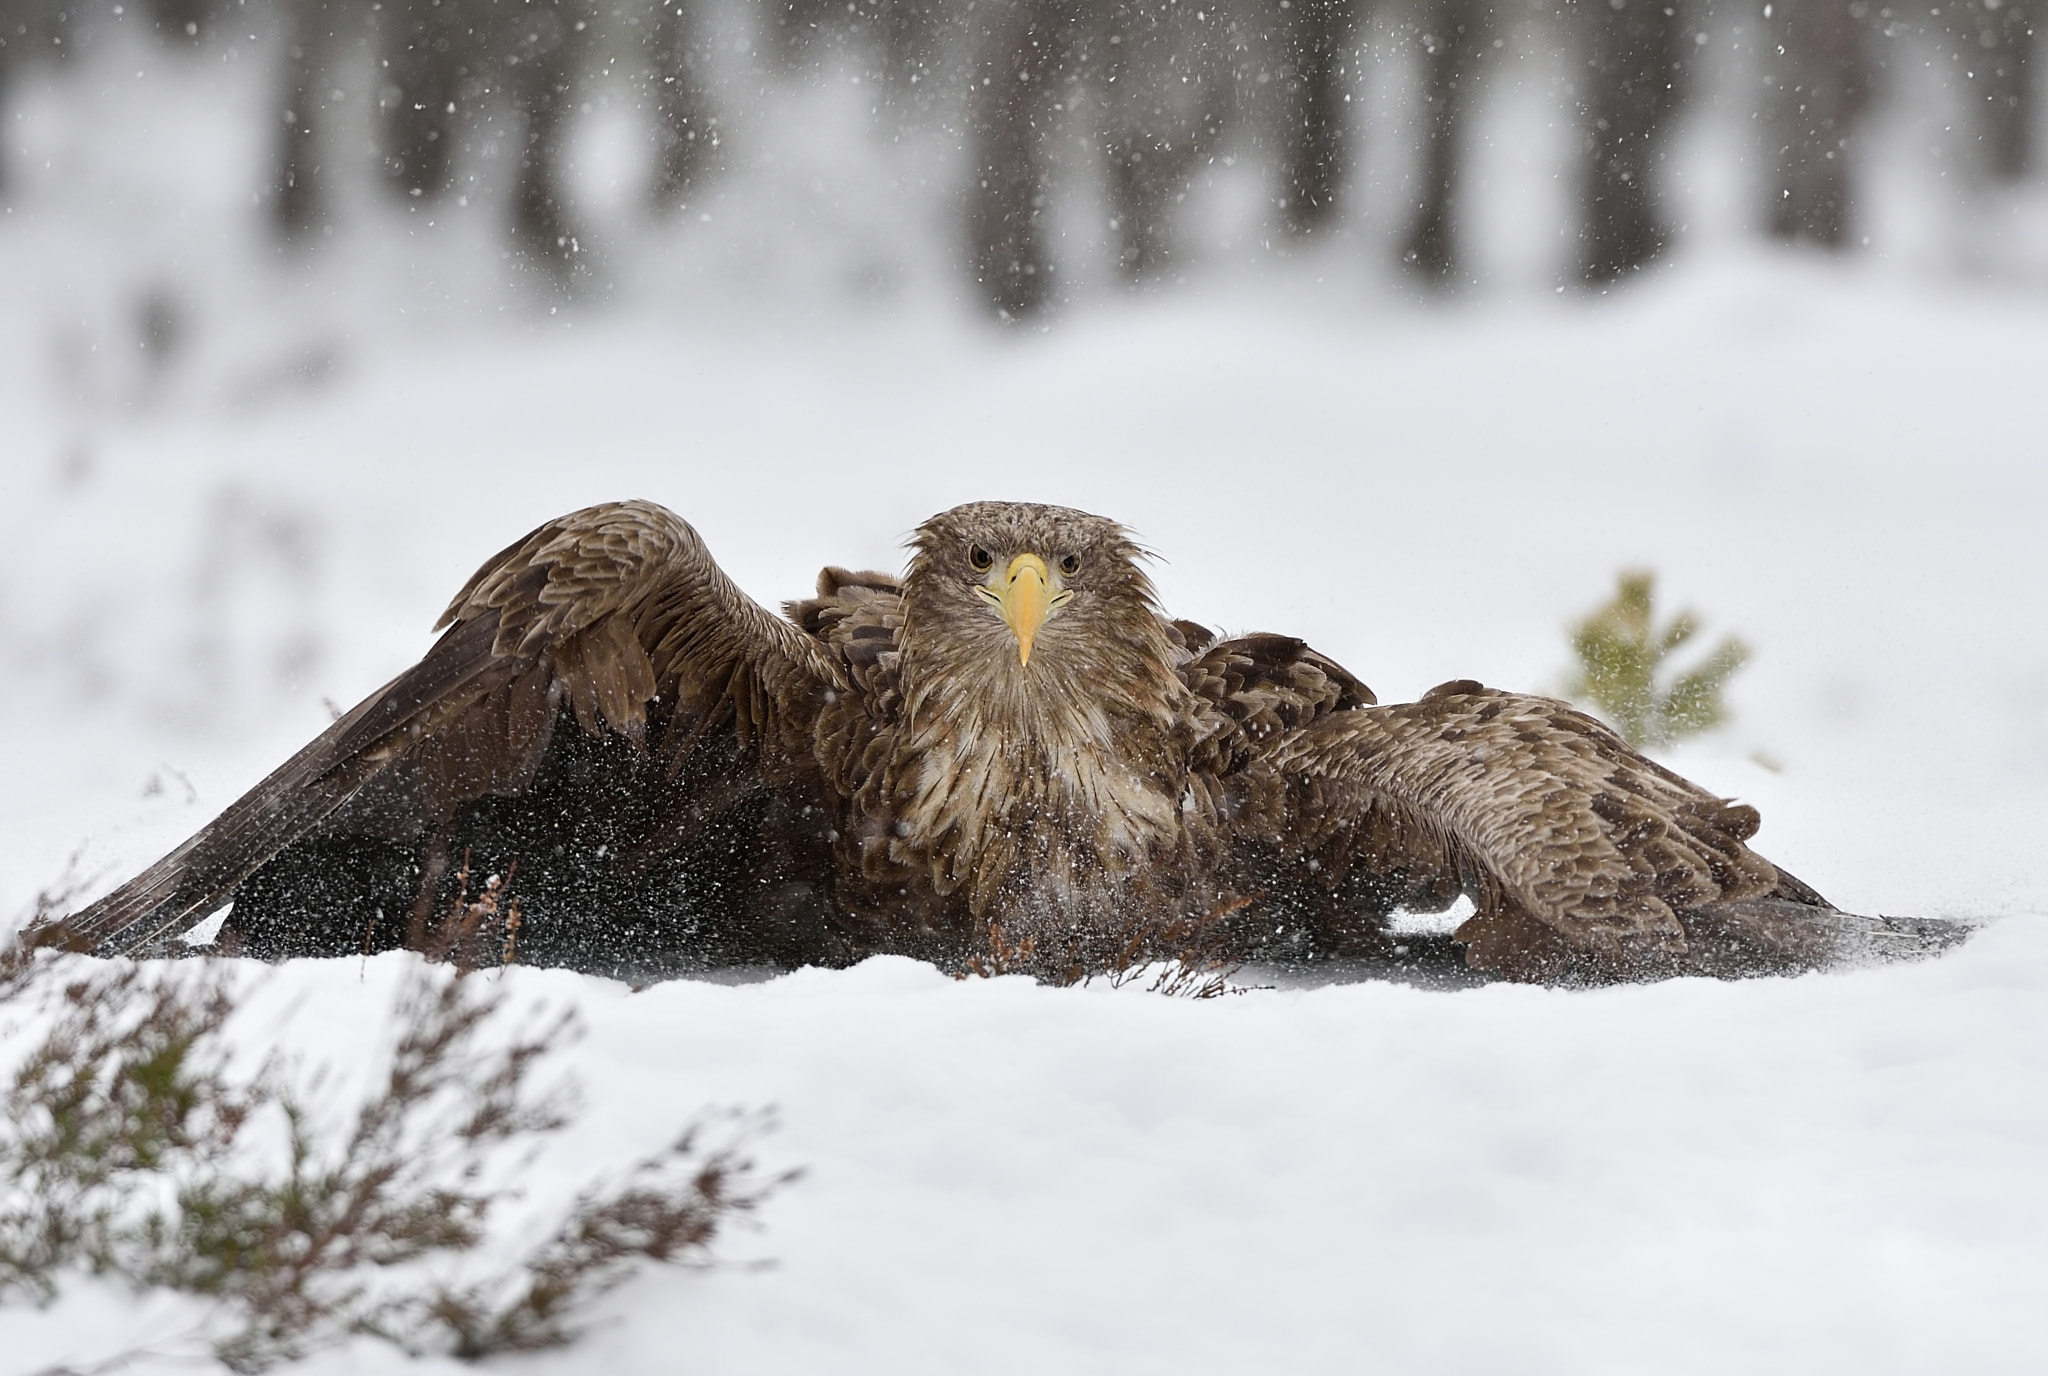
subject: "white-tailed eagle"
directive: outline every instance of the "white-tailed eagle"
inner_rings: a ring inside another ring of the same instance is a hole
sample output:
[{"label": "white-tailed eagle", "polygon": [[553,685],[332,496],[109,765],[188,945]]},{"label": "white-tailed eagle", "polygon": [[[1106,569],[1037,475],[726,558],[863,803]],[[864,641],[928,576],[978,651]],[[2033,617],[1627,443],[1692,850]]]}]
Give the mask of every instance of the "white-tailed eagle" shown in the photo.
[{"label": "white-tailed eagle", "polygon": [[826,569],[814,597],[772,615],[724,576],[691,526],[656,504],[623,501],[553,520],[484,564],[445,612],[437,644],[178,849],[115,892],[43,933],[46,940],[105,953],[153,953],[230,901],[222,947],[272,957],[455,945],[488,916],[492,953],[601,971],[846,963],[897,952],[961,970],[986,960],[1062,979],[1160,957],[1290,960],[1383,956],[1413,940],[1388,934],[1389,914],[1475,904],[1451,938],[1470,965],[1522,980],[1604,980],[1796,971],[1863,954],[1906,954],[1943,943],[1942,925],[1851,916],[1746,846],[1759,815],[1678,778],[1566,703],[1452,681],[1412,703],[1380,706],[1364,683],[1296,638],[1265,634],[1226,639],[1161,613],[1130,536],[1117,522],[1065,508],[1009,503],[966,504],[923,524],[904,577]]}]

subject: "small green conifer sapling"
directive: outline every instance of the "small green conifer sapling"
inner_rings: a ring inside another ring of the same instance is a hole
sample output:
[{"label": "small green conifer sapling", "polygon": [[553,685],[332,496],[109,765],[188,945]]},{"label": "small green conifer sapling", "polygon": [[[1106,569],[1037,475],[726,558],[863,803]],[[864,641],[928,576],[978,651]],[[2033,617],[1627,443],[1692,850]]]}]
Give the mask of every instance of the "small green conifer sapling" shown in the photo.
[{"label": "small green conifer sapling", "polygon": [[1701,622],[1691,610],[1683,610],[1661,628],[1654,626],[1654,573],[1643,569],[1619,573],[1616,597],[1571,627],[1571,643],[1577,665],[1564,692],[1611,722],[1632,747],[1655,748],[1714,729],[1730,718],[1722,690],[1749,657],[1749,647],[1736,637],[1725,637],[1694,668],[1676,673],[1668,658],[1698,635]]}]

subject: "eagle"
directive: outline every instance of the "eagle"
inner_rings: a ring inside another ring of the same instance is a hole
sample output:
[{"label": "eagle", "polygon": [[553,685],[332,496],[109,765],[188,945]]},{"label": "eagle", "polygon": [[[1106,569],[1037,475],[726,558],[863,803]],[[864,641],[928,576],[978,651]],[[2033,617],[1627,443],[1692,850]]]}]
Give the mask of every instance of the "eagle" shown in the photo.
[{"label": "eagle", "polygon": [[955,972],[1015,970],[1060,982],[1162,962],[1384,961],[1428,944],[1389,919],[1472,904],[1437,953],[1506,979],[1572,983],[1787,972],[1935,949],[1953,936],[1943,923],[1849,915],[1748,847],[1760,815],[1680,778],[1565,702],[1453,680],[1408,703],[1381,705],[1358,677],[1299,639],[1271,633],[1226,637],[1162,612],[1132,534],[1117,521],[1059,506],[984,501],[941,512],[915,530],[904,575],[825,568],[814,596],[770,613],[724,575],[694,528],[659,505],[625,500],[553,519],[486,562],[453,599],[424,658],[357,706],[177,849],[116,890],[41,933],[49,943],[106,954],[179,954],[189,929],[228,907],[214,949],[273,959],[407,948],[632,975],[739,966],[844,966],[878,954],[904,954]]}]

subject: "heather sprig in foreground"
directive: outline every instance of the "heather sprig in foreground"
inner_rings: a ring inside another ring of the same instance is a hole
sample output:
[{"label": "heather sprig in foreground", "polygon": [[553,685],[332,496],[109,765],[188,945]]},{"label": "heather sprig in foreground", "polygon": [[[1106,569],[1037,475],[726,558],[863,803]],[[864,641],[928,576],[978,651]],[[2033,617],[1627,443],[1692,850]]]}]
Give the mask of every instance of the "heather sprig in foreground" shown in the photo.
[{"label": "heather sprig in foreground", "polygon": [[17,1047],[0,1128],[0,1302],[48,1303],[82,1274],[200,1297],[213,1305],[202,1338],[236,1372],[259,1372],[359,1334],[468,1359],[561,1346],[575,1339],[590,1303],[648,1262],[704,1263],[722,1229],[791,1177],[759,1172],[746,1149],[766,1120],[754,1114],[702,1120],[620,1176],[592,1181],[543,1240],[511,1265],[485,1262],[513,1189],[513,1166],[572,1120],[573,1085],[538,1086],[545,1059],[577,1035],[574,1015],[526,1016],[509,1039],[488,1031],[510,1011],[497,983],[442,967],[412,971],[392,1008],[389,1059],[358,1104],[338,1107],[330,1076],[301,1073],[277,1056],[251,1068],[231,1033],[244,987],[234,968],[220,963],[110,964],[10,950],[0,960],[0,1012]]}]

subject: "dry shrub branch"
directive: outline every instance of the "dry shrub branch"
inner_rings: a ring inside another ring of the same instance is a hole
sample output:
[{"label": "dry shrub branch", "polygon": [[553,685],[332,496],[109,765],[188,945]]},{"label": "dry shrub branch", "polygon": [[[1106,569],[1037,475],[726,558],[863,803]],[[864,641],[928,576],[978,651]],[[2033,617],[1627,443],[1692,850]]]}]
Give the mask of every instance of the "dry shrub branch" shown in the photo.
[{"label": "dry shrub branch", "polygon": [[1180,916],[1151,930],[1127,930],[1116,954],[1101,972],[1113,988],[1143,982],[1148,992],[1201,1000],[1244,991],[1235,981],[1245,963],[1237,952],[1242,946],[1231,931],[1232,919],[1256,904],[1257,896],[1237,896],[1219,900],[1201,917]]},{"label": "dry shrub branch", "polygon": [[0,1295],[48,1303],[68,1275],[84,1272],[216,1301],[213,1350],[235,1372],[259,1372],[358,1333],[471,1359],[570,1343],[589,1304],[647,1262],[703,1262],[724,1225],[749,1212],[790,1176],[764,1176],[745,1153],[763,1119],[731,1118],[717,1135],[701,1124],[617,1180],[593,1184],[571,1205],[547,1239],[512,1266],[465,1278],[461,1265],[489,1241],[513,1160],[568,1123],[568,1088],[535,1089],[542,1060],[577,1034],[571,1014],[548,1018],[496,1045],[482,1037],[503,996],[485,982],[441,969],[415,973],[393,1010],[397,1033],[385,1072],[349,1114],[315,1102],[327,1080],[293,1075],[275,1058],[252,1070],[237,1064],[226,1030],[236,1008],[230,978],[219,966],[114,966],[8,950],[0,954],[0,1003],[17,1026],[39,1011],[47,1029],[14,1066],[0,1135]]}]

